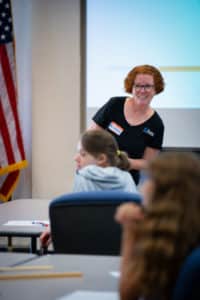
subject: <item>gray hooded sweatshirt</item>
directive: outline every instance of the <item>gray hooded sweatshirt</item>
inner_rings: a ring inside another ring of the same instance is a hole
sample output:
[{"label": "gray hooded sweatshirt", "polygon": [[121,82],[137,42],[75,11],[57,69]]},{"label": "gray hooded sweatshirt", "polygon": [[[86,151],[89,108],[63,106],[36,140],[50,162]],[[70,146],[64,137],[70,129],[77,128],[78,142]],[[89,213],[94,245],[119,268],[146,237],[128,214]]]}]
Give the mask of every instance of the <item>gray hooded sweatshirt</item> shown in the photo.
[{"label": "gray hooded sweatshirt", "polygon": [[101,167],[94,165],[89,165],[84,167],[76,172],[74,184],[73,192],[90,191],[109,190],[123,190],[123,191],[136,193],[138,192],[135,184],[131,176],[128,171],[124,171],[116,167]]}]

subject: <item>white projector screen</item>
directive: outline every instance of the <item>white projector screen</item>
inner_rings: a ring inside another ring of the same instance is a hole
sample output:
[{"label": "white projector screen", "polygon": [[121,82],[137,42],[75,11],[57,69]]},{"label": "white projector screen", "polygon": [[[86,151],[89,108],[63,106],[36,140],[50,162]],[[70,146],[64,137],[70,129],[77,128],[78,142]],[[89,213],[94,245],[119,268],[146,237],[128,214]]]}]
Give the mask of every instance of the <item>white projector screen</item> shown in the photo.
[{"label": "white projector screen", "polygon": [[132,0],[103,0],[99,1],[93,0],[87,0],[86,19],[86,60],[87,84],[86,88],[87,116],[87,124],[90,124],[91,117],[97,109],[103,105],[110,97],[115,96],[125,95],[124,91],[123,82],[126,75],[134,66],[142,64],[150,64],[160,68],[166,83],[165,91],[153,99],[152,105],[161,115],[165,124],[164,146],[173,147],[200,147],[200,139],[198,131],[200,120],[200,42],[198,35],[198,28],[200,28],[200,1],[174,0],[165,1],[159,0],[142,0],[138,1]]}]

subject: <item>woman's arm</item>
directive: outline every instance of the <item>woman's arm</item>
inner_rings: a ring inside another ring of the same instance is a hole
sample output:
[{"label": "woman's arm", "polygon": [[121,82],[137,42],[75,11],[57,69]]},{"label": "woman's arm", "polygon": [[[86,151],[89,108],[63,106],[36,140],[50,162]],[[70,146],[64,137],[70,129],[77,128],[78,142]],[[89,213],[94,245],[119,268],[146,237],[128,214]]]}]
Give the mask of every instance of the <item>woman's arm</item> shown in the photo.
[{"label": "woman's arm", "polygon": [[133,250],[133,246],[136,242],[136,238],[134,234],[134,229],[130,227],[126,226],[123,226],[122,241],[121,256],[121,260],[120,275],[119,286],[120,300],[137,300],[139,295],[138,285],[134,277],[134,273],[132,269],[132,264],[134,263]]},{"label": "woman's arm", "polygon": [[136,227],[138,226],[138,222],[142,221],[144,217],[143,209],[140,206],[133,203],[125,203],[118,207],[115,217],[115,220],[122,225],[122,235],[121,250],[121,254],[122,258],[120,271],[121,271],[119,291],[120,289],[120,300],[133,300],[137,299],[139,294],[138,289],[136,283],[134,279],[134,275],[131,269],[132,264],[134,259],[134,247],[136,242],[137,244]]},{"label": "woman's arm", "polygon": [[154,148],[146,147],[144,154],[142,159],[135,159],[129,158],[131,169],[139,170],[146,169],[148,161],[149,161],[155,158],[157,154],[161,151],[159,150]]},{"label": "woman's arm", "polygon": [[133,203],[124,203],[118,207],[115,215],[115,219],[122,227],[122,233],[123,231],[122,238],[121,248],[122,260],[122,269],[127,266],[129,261],[132,260],[132,255],[136,237],[134,228],[135,229],[138,223],[144,219],[144,214],[143,209],[140,205]]},{"label": "woman's arm", "polygon": [[[130,169],[140,170],[145,169],[146,169],[148,161],[152,160],[160,151],[159,149],[148,147],[147,146],[144,152],[143,158],[139,159],[135,159],[129,158],[130,166],[131,166]],[[92,129],[99,130],[104,130],[104,129],[93,121],[88,129],[89,130],[94,130]]]}]

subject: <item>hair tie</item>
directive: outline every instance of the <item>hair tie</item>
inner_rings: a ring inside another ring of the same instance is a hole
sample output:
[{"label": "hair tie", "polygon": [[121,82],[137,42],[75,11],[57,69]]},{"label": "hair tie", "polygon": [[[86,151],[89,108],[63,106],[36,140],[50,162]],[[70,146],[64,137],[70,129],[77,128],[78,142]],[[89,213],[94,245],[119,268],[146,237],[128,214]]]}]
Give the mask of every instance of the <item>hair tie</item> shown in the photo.
[{"label": "hair tie", "polygon": [[121,155],[121,151],[119,150],[117,150],[117,156],[120,156]]}]

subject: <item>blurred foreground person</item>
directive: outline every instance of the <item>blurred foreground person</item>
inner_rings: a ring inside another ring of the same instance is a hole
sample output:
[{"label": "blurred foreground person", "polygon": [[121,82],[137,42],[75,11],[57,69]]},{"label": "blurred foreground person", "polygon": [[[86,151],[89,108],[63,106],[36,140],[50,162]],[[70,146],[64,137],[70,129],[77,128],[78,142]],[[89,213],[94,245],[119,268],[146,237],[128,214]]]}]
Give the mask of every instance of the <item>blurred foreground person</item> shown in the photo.
[{"label": "blurred foreground person", "polygon": [[122,246],[122,263],[121,268],[120,291],[121,300],[133,300],[141,298],[155,300],[167,300],[171,299],[177,277],[183,262],[186,257],[192,250],[200,245],[200,161],[198,157],[192,154],[180,153],[162,153],[155,159],[149,163],[147,170],[148,179],[144,184],[142,192],[143,194],[144,204],[142,208],[134,204],[125,204],[120,206],[117,211],[115,218],[121,224],[123,229]]}]

